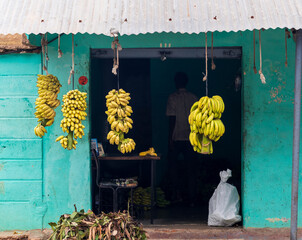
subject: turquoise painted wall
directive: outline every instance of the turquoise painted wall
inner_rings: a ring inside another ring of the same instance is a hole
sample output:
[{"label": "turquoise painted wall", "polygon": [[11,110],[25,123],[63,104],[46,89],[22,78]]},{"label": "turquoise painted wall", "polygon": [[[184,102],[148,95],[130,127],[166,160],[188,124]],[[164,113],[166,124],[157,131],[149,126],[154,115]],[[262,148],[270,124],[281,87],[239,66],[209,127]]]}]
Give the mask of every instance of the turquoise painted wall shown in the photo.
[{"label": "turquoise painted wall", "polygon": [[[41,70],[41,54],[25,54],[23,55],[8,55],[0,56],[0,154],[0,230],[19,229],[31,229],[49,227],[48,222],[57,220],[61,214],[72,211],[75,203],[79,209],[83,208],[87,210],[91,207],[90,186],[89,124],[89,117],[84,121],[85,129],[85,135],[79,142],[77,151],[64,150],[55,140],[58,136],[63,134],[59,126],[62,115],[60,106],[56,110],[56,119],[53,125],[47,128],[48,133],[41,139],[35,136],[33,129],[37,123],[34,117],[34,103],[37,96],[36,76]],[[72,88],[67,82],[71,64],[71,48],[69,44],[63,42],[64,56],[58,60],[55,47],[49,46],[49,56],[50,60],[48,66],[49,73],[57,75],[63,86],[59,95],[59,99]],[[76,63],[75,79],[82,75],[89,76],[89,48],[82,49],[78,46],[75,59]],[[82,91],[88,92],[89,84],[83,87],[76,83],[75,87]]]},{"label": "turquoise painted wall", "polygon": [[[79,143],[77,150],[69,152],[61,148],[60,144],[54,142],[55,138],[62,134],[58,123],[62,116],[58,107],[56,121],[42,141],[36,138],[31,130],[34,126],[33,111],[32,105],[36,90],[34,80],[40,68],[40,55],[10,55],[0,57],[1,64],[0,81],[6,83],[0,85],[1,98],[0,109],[1,125],[0,166],[0,208],[1,216],[9,216],[10,221],[0,217],[0,229],[20,228],[25,229],[47,227],[47,222],[56,220],[60,214],[72,211],[74,203],[80,208],[88,209],[91,205],[90,192],[89,118],[85,121],[86,129],[86,135]],[[243,51],[242,66],[243,78],[242,101],[243,105],[242,120],[242,183],[243,221],[244,227],[288,227],[290,223],[290,202],[293,102],[294,70],[294,54],[295,44],[291,38],[288,42],[289,67],[285,68],[284,30],[267,30],[262,33],[263,71],[267,81],[267,85],[262,85],[258,75],[253,73],[253,36],[252,32],[224,33],[214,33],[214,46],[242,46]],[[197,35],[161,33],[143,35],[120,37],[120,42],[124,48],[148,47],[159,47],[161,43],[171,43],[172,47],[197,47],[204,46],[204,34]],[[75,58],[76,68],[75,80],[82,75],[89,76],[90,48],[110,48],[111,37],[83,34],[77,34],[75,38],[76,42]],[[58,76],[63,86],[59,98],[71,88],[67,83],[71,62],[71,35],[64,35],[61,39],[62,59],[57,59],[57,40],[49,45],[49,72]],[[38,185],[29,184],[33,191],[31,195],[25,189],[27,177]],[[14,101],[17,111],[9,111],[10,101],[1,99],[7,96]],[[40,44],[39,36],[33,36],[29,38],[33,44]],[[299,207],[300,211],[299,226],[302,226],[302,207],[300,198]],[[84,87],[76,85],[80,90],[89,92],[89,84]],[[29,171],[30,161],[34,161],[36,165]],[[28,95],[32,96],[30,104],[25,102]],[[26,193],[16,195],[14,188]],[[7,88],[12,82],[16,85],[15,89]],[[27,82],[20,76],[28,75]],[[22,99],[15,97],[16,92],[20,95]],[[18,121],[27,127],[22,128]],[[56,36],[50,34],[49,39]],[[259,64],[257,53],[257,68]],[[21,140],[14,141],[15,137]],[[14,121],[9,120],[12,116]]]},{"label": "turquoise painted wall", "polygon": [[26,54],[22,55],[2,55],[0,58],[0,213],[0,230],[10,229],[14,229],[18,226],[26,229],[35,228],[42,226],[43,208],[42,200],[43,184],[42,140],[36,138],[34,133],[30,130],[35,126],[36,122],[33,116],[34,110],[34,104],[36,96],[35,85],[35,76],[39,71],[39,63],[40,55],[36,54]]}]

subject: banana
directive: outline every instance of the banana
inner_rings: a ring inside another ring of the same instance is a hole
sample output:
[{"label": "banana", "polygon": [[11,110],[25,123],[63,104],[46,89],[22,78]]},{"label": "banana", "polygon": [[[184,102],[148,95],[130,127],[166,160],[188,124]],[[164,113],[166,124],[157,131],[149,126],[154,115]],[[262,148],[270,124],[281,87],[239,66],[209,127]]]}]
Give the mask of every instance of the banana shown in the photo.
[{"label": "banana", "polygon": [[[61,144],[64,149],[72,150],[77,148],[76,146],[78,142],[74,139],[81,138],[84,136],[84,126],[81,122],[84,120],[87,115],[85,111],[87,107],[86,99],[87,97],[87,93],[81,92],[76,89],[70,91],[63,96],[63,103],[61,111],[62,111],[64,117],[61,121],[61,127],[63,132],[67,132],[69,136],[65,136],[62,140]],[[111,112],[107,112],[108,115],[107,120],[110,121],[114,121],[116,117],[111,116]],[[114,131],[107,133],[107,140],[111,139],[114,134]],[[54,111],[51,115],[55,115]]]},{"label": "banana", "polygon": [[199,102],[195,102],[192,106],[190,110],[190,112],[193,112],[198,106],[199,108]]},{"label": "banana", "polygon": [[210,124],[210,134],[213,134],[214,132],[214,121],[211,121]]},{"label": "banana", "polygon": [[201,119],[201,112],[199,112],[196,114],[195,121],[197,127],[201,126],[201,123],[199,119]]},{"label": "banana", "polygon": [[217,120],[215,120],[213,121],[215,126],[214,131],[214,135],[217,136],[219,132],[220,128],[219,130],[219,123],[218,125]]},{"label": "banana", "polygon": [[111,125],[111,129],[114,130],[119,123],[118,121],[114,121]]},{"label": "banana", "polygon": [[55,141],[57,142],[64,138],[64,136],[62,135],[58,137]]},{"label": "banana", "polygon": [[111,145],[112,143],[112,146],[115,142],[115,139],[117,135],[114,134],[110,139],[109,141]]},{"label": "banana", "polygon": [[125,99],[120,99],[120,104],[123,106],[127,106],[129,103],[129,101]]},{"label": "banana", "polygon": [[194,143],[192,139],[193,132],[190,132],[189,136],[189,140],[192,146],[194,145]]},{"label": "banana", "polygon": [[211,122],[212,121],[214,117],[214,113],[213,113],[207,118],[206,122],[207,124]]},{"label": "banana", "polygon": [[[132,127],[133,121],[130,117],[133,112],[132,108],[128,105],[131,98],[129,93],[127,93],[122,89],[117,90],[113,89],[108,93],[106,97],[106,101],[107,111],[104,112],[108,115],[107,120],[111,126],[111,131],[107,134],[107,138],[110,144],[114,144],[118,145],[118,149],[122,154],[127,153],[133,151],[135,148],[135,142],[131,139],[124,139],[124,133],[128,133],[128,132]],[[81,129],[78,130],[81,132]]]},{"label": "banana", "polygon": [[123,124],[120,122],[119,121],[118,128],[123,132],[125,132],[125,128]]},{"label": "banana", "polygon": [[54,121],[55,113],[54,109],[60,105],[60,101],[57,99],[60,89],[61,85],[58,80],[55,76],[48,74],[50,75],[38,75],[37,82],[38,92],[39,96],[36,98],[35,105],[36,110],[35,115],[38,120],[39,124],[37,126],[34,131],[37,136],[41,137],[47,132],[45,128],[47,126],[51,126]]},{"label": "banana", "polygon": [[131,118],[127,117],[125,117],[125,121],[130,123],[133,124],[133,120]]},{"label": "banana", "polygon": [[193,133],[193,141],[195,146],[197,146],[198,142],[197,144],[197,135],[194,131]]},{"label": "banana", "polygon": [[119,143],[119,136],[117,135],[114,141],[114,142],[117,146]]},{"label": "banana", "polygon": [[201,120],[203,121],[207,118],[208,114],[208,110],[206,110],[203,114]]},{"label": "banana", "polygon": [[188,117],[188,122],[191,126],[192,122],[193,122],[191,116],[192,118],[192,113],[190,113]]},{"label": "banana", "polygon": [[131,129],[132,129],[132,124],[130,122],[126,122],[127,126]]},{"label": "banana", "polygon": [[54,118],[53,118],[49,120],[48,120],[46,124],[46,126],[51,126],[53,124],[54,120]]}]

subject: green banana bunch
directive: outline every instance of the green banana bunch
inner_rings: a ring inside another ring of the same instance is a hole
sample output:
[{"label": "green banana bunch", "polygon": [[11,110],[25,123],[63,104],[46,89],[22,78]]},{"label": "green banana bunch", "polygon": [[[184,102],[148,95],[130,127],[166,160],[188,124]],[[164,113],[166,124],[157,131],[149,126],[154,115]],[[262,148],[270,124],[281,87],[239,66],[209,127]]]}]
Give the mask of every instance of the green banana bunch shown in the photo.
[{"label": "green banana bunch", "polygon": [[225,127],[221,120],[220,121],[221,116],[224,111],[225,107],[223,100],[220,96],[216,95],[211,98],[207,97],[208,96],[203,97],[192,105],[188,119],[190,126],[191,132],[189,138],[191,144],[192,144],[194,151],[204,154],[212,154],[213,150],[212,141],[218,141],[225,132]]},{"label": "green banana bunch", "polygon": [[106,104],[107,110],[105,113],[108,115],[107,120],[111,126],[111,131],[108,133],[107,138],[110,144],[114,145],[114,144],[118,145],[118,150],[124,154],[130,152],[134,150],[136,145],[133,139],[128,138],[124,140],[124,133],[128,133],[130,128],[131,130],[132,128],[133,121],[130,117],[133,112],[131,106],[128,105],[131,98],[129,93],[126,92],[122,89],[117,90],[113,89],[108,94],[106,97]]},{"label": "green banana bunch", "polygon": [[69,134],[66,136],[60,135],[56,140],[56,142],[60,141],[61,144],[64,149],[72,150],[70,149],[76,149],[77,142],[76,138],[82,138],[84,135],[84,130],[85,126],[81,122],[86,119],[87,114],[85,111],[87,107],[86,99],[87,97],[87,93],[78,91],[80,90],[76,90],[72,90],[63,96],[63,103],[61,111],[63,112],[63,118],[60,125],[64,133],[65,132]]},{"label": "green banana bunch", "polygon": [[[151,189],[150,187],[146,188],[139,187],[135,189],[133,193],[133,203],[136,205],[143,205],[145,210],[149,210],[150,209],[151,201]],[[158,207],[165,207],[170,204],[170,201],[166,200],[165,195],[165,194],[161,188],[156,188],[156,203]]]},{"label": "green banana bunch", "polygon": [[36,107],[35,108],[36,110],[35,115],[38,120],[38,125],[34,129],[35,135],[42,138],[47,131],[45,128],[46,126],[50,126],[54,123],[54,118],[56,114],[54,110],[56,108],[60,105],[60,100],[56,99],[59,93],[62,86],[56,77],[50,74],[46,75],[38,75],[37,81],[38,93],[38,97],[35,102]]}]

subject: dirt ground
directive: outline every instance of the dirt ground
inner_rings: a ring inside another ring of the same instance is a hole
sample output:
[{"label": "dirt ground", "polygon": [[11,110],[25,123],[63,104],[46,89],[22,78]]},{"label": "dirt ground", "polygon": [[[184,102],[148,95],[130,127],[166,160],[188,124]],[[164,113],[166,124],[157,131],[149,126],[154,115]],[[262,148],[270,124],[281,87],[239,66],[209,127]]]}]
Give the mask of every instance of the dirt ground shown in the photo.
[{"label": "dirt ground", "polygon": [[[150,240],[184,239],[197,240],[214,239],[219,240],[219,239],[242,240],[288,240],[290,236],[290,230],[287,228],[276,229],[266,228],[252,228],[244,229],[240,227],[230,228],[210,228],[206,226],[195,224],[180,225],[160,226],[157,225],[144,227],[147,232]],[[47,240],[51,232],[51,231],[47,229],[43,231],[39,230],[23,231],[14,231],[0,232],[0,239],[3,240]],[[299,229],[299,240],[302,240],[302,229]]]}]

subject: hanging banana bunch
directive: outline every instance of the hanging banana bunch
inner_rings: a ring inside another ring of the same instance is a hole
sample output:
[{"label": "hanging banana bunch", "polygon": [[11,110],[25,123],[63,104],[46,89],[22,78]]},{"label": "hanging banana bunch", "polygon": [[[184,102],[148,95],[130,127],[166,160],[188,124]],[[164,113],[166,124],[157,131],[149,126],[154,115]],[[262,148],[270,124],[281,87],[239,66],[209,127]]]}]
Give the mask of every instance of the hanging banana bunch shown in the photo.
[{"label": "hanging banana bunch", "polygon": [[65,132],[69,134],[66,136],[59,136],[56,140],[57,143],[59,140],[63,148],[69,150],[76,149],[77,142],[76,138],[82,138],[84,135],[84,130],[85,126],[81,122],[86,119],[87,114],[85,111],[87,107],[86,101],[87,93],[78,91],[77,89],[75,90],[70,90],[67,94],[63,96],[63,103],[62,110],[64,118],[61,121],[60,127],[61,127],[64,133]]},{"label": "hanging banana bunch", "polygon": [[47,131],[45,127],[50,126],[54,123],[54,118],[56,114],[54,110],[56,108],[60,105],[60,100],[57,99],[59,93],[62,86],[56,77],[50,74],[47,75],[38,75],[37,81],[38,93],[38,97],[35,102],[36,107],[35,108],[36,110],[35,115],[38,120],[38,125],[34,129],[35,135],[42,138]]},{"label": "hanging banana bunch", "polygon": [[190,142],[194,149],[194,151],[204,154],[213,154],[213,148],[212,141],[218,141],[225,132],[225,127],[220,119],[225,107],[223,100],[220,96],[217,95],[210,98],[206,96],[202,97],[199,101],[195,102],[191,108],[190,114],[188,118],[191,130],[189,137]]},{"label": "hanging banana bunch", "polygon": [[107,120],[111,126],[111,131],[107,134],[107,138],[110,144],[114,145],[114,144],[118,145],[118,150],[122,153],[128,153],[134,150],[136,145],[133,139],[129,138],[124,139],[124,133],[128,133],[130,128],[131,130],[132,128],[133,121],[130,117],[133,112],[131,106],[128,105],[131,98],[129,93],[126,92],[122,89],[117,90],[113,89],[108,94],[106,97],[106,103],[107,109],[106,113],[108,117]]}]

